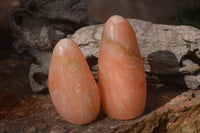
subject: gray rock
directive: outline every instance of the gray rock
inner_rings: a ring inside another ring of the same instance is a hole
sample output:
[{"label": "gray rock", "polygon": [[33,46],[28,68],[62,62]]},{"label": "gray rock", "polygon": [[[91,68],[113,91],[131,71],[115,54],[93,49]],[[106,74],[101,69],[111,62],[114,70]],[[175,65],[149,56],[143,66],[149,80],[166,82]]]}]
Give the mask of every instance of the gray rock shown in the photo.
[{"label": "gray rock", "polygon": [[48,90],[48,70],[51,57],[51,54],[53,53],[50,52],[38,50],[35,50],[30,54],[34,55],[37,60],[38,64],[36,64],[32,63],[30,67],[29,78],[29,82],[31,87],[34,92],[43,92]]},{"label": "gray rock", "polygon": [[47,0],[43,1],[39,0],[26,0],[22,3],[22,7],[27,9],[38,16],[44,18],[52,20],[62,21],[66,22],[67,21],[71,21],[79,24],[86,21],[88,17],[87,8],[86,4],[82,2],[80,1],[82,0]]},{"label": "gray rock", "polygon": [[86,25],[87,21],[87,9],[86,4],[80,2],[80,0],[46,0],[41,2],[40,0],[24,0],[22,4],[22,8],[21,8],[12,14],[10,20],[10,25],[14,35],[17,39],[14,46],[19,53],[32,51],[32,49],[37,49],[47,51],[52,50],[58,40],[75,31],[79,28]]},{"label": "gray rock", "polygon": [[87,19],[87,8],[86,4],[81,2],[81,0],[47,0],[43,1],[37,0],[24,0],[22,3],[22,7],[18,10],[13,13],[10,18],[10,26],[13,32],[13,34],[17,40],[14,44],[14,46],[18,53],[21,53],[31,55],[37,61],[31,65],[30,69],[29,78],[31,87],[34,92],[39,92],[47,90],[47,82],[48,68],[51,56],[52,51],[56,43],[61,39],[65,37],[69,34],[71,34],[81,27],[88,25],[89,21]]}]

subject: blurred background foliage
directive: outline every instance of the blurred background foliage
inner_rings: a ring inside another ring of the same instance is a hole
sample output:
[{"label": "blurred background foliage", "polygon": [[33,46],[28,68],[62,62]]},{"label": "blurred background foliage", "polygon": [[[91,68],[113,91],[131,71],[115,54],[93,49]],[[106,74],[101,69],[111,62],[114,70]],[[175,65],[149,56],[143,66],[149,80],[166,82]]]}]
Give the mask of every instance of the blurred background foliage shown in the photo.
[{"label": "blurred background foliage", "polygon": [[177,24],[184,25],[188,25],[196,27],[200,29],[200,0],[195,0],[189,5],[185,4],[182,8],[178,9],[177,13],[176,11],[173,17],[172,15],[172,20],[174,20],[174,18],[177,22]]},{"label": "blurred background foliage", "polygon": [[102,22],[104,22],[111,16],[115,14],[121,15],[127,18],[134,18],[161,24],[183,25],[189,25],[194,26],[200,28],[199,26],[200,22],[200,0],[108,0],[110,1],[104,0],[82,0],[88,4],[88,9],[89,19],[93,19],[98,20]]}]

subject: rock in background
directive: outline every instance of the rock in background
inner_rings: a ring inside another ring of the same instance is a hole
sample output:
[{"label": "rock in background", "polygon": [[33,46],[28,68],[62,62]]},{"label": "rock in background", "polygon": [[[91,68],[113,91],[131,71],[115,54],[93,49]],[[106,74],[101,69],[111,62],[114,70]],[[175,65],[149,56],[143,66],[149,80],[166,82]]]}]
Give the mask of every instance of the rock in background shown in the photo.
[{"label": "rock in background", "polygon": [[56,43],[62,38],[66,37],[66,35],[74,33],[78,29],[86,25],[89,23],[87,19],[87,7],[85,3],[80,2],[80,0],[47,0],[43,1],[37,0],[24,0],[22,3],[22,7],[18,10],[12,14],[10,21],[10,26],[12,30],[14,35],[18,40],[13,44],[18,53],[28,54],[32,56],[36,61],[31,65],[30,69],[29,78],[31,87],[34,92],[39,92],[47,90],[47,80],[49,61],[50,60],[52,51]]},{"label": "rock in background", "polygon": [[[200,88],[200,30],[189,26],[177,26],[154,24],[149,22],[133,19],[128,19],[128,20],[135,32],[137,37],[140,49],[144,63],[147,76],[147,80],[151,83],[158,83],[163,82],[168,84],[172,84],[185,86],[191,89],[196,89]],[[95,25],[83,28],[75,32],[74,35],[70,36],[79,46],[83,54],[86,58],[96,79],[97,77],[97,62],[98,58],[99,46],[104,25]]]},{"label": "rock in background", "polygon": [[[67,36],[75,41],[79,46],[85,57],[86,58],[95,78],[97,79],[97,64],[100,40],[104,25],[94,25],[82,28],[77,31],[72,35],[67,35],[72,33],[77,29],[87,24],[87,10],[86,5],[80,2],[80,0],[56,0],[58,1],[48,0],[40,3],[39,0],[25,0],[22,4],[22,8],[14,13],[11,17],[11,27],[17,40],[14,45],[19,53],[29,53],[35,58],[35,62],[30,66],[29,79],[31,87],[34,92],[42,92],[47,90],[48,69],[52,51],[58,40]],[[142,57],[144,61],[146,74],[147,74],[147,79],[149,83],[165,83],[185,86],[191,89],[198,89],[200,86],[200,32],[198,29],[188,26],[179,26],[161,25],[134,19],[128,19],[136,34],[141,51]]]}]

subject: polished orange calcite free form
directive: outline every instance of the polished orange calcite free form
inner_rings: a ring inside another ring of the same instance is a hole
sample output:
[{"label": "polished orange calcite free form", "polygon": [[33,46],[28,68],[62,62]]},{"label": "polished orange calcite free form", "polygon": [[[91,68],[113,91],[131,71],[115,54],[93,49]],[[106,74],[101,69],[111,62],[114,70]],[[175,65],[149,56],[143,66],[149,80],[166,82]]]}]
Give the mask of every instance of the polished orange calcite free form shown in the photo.
[{"label": "polished orange calcite free form", "polygon": [[100,106],[100,96],[98,87],[94,79],[87,63],[79,48],[73,40],[67,39],[61,39],[57,44],[54,49],[51,60],[50,65],[49,72],[49,76],[48,80],[50,95],[54,105],[58,113],[67,121],[74,124],[86,124],[92,122],[97,116],[99,112]]},{"label": "polished orange calcite free form", "polygon": [[104,28],[101,42],[99,55],[98,66],[98,78],[102,104],[104,112],[111,118],[124,120],[131,119],[138,117],[142,115],[144,111],[146,100],[146,82],[144,68],[143,60],[142,60],[137,41],[135,34],[131,26],[127,20],[120,16],[116,15],[107,20]]}]

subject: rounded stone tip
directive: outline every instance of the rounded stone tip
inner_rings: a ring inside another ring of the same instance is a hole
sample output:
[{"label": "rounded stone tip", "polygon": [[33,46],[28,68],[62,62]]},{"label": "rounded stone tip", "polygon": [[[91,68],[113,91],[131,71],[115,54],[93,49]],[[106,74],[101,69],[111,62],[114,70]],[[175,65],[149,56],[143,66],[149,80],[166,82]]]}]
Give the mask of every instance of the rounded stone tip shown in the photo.
[{"label": "rounded stone tip", "polygon": [[57,43],[54,49],[55,51],[57,49],[63,51],[61,50],[65,48],[70,49],[74,49],[72,48],[76,47],[76,44],[72,39],[64,38],[59,41]]},{"label": "rounded stone tip", "polygon": [[60,44],[64,45],[62,44],[68,45],[73,43],[75,42],[71,39],[65,38],[61,39],[57,44],[60,45],[58,44],[62,45]]},{"label": "rounded stone tip", "polygon": [[127,33],[129,30],[133,30],[132,29],[130,25],[126,19],[121,16],[117,15],[113,15],[115,16],[110,17],[105,24],[104,29],[104,34],[103,36],[107,37],[105,38],[110,38],[112,41],[115,37],[115,40],[118,40],[120,35],[121,37],[124,34],[129,34]]},{"label": "rounded stone tip", "polygon": [[[104,30],[102,38],[103,41],[111,41],[116,43],[117,44],[121,44],[119,45],[130,51],[130,47],[133,51],[133,49],[137,49],[138,46],[135,45],[138,45],[137,42],[134,31],[133,31],[132,27],[128,21],[123,17],[118,15],[113,15],[115,16],[110,17],[107,21],[104,27]],[[101,43],[104,44],[108,44],[106,43]]]},{"label": "rounded stone tip", "polygon": [[79,49],[77,44],[71,39],[65,38],[64,38],[59,41],[57,43],[54,48],[53,53],[56,53],[61,56],[65,56],[62,54],[66,53],[66,51],[70,52],[71,54],[75,53],[73,54],[77,53],[73,51],[80,51],[80,49]]},{"label": "rounded stone tip", "polygon": [[110,21],[115,24],[118,24],[127,20],[121,16],[117,15],[115,15],[111,17],[107,20]]}]

